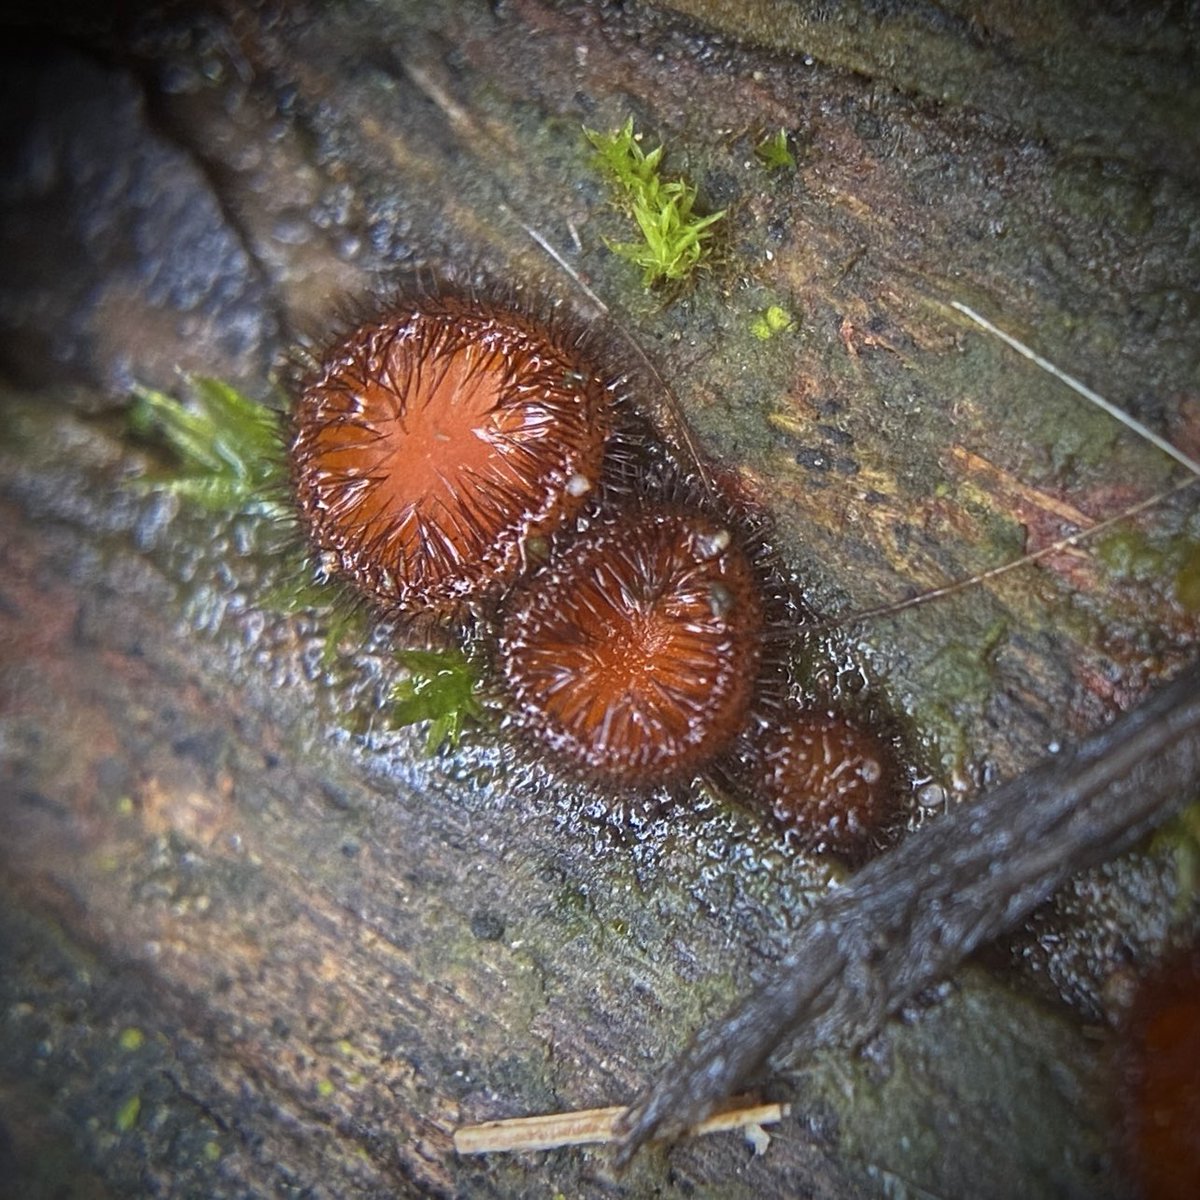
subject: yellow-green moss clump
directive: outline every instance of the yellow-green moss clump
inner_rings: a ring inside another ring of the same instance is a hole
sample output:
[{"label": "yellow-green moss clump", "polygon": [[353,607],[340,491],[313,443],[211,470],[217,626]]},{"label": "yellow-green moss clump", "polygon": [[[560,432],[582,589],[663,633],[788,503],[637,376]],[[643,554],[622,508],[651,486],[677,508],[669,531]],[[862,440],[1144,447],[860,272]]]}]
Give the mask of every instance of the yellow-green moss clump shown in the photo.
[{"label": "yellow-green moss clump", "polygon": [[608,182],[615,203],[633,219],[641,234],[641,241],[619,242],[605,240],[611,251],[643,270],[643,285],[648,289],[660,283],[682,283],[703,263],[709,251],[713,225],[724,217],[724,210],[702,216],[695,211],[697,188],[681,179],[663,179],[659,171],[665,147],[661,146],[645,153],[640,144],[641,135],[634,132],[632,117],[618,130],[609,134],[587,129],[583,130],[594,149],[593,164]]},{"label": "yellow-green moss clump", "polygon": [[768,170],[796,169],[796,160],[790,148],[786,130],[781,128],[778,132],[767,136],[755,146],[754,153],[760,164]]}]

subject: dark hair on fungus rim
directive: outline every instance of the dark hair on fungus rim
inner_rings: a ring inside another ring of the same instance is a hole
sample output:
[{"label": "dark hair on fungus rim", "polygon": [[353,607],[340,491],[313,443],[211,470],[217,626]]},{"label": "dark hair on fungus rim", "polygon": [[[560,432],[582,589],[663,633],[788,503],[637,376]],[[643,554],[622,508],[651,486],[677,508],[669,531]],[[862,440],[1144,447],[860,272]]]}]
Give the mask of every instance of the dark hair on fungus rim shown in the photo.
[{"label": "dark hair on fungus rim", "polygon": [[333,344],[299,385],[289,453],[292,480],[302,523],[330,573],[340,575],[390,615],[446,614],[512,581],[526,565],[531,540],[549,536],[576,514],[599,479],[612,422],[610,389],[580,353],[578,341],[505,303],[445,289],[392,303],[385,314],[362,323]]},{"label": "dark hair on fungus rim", "polygon": [[759,580],[727,529],[705,513],[667,505],[634,505],[598,521],[568,544],[508,598],[497,646],[499,670],[511,700],[510,722],[573,773],[600,784],[649,787],[680,781],[701,769],[728,747],[741,729],[752,702],[760,657],[763,607]]}]

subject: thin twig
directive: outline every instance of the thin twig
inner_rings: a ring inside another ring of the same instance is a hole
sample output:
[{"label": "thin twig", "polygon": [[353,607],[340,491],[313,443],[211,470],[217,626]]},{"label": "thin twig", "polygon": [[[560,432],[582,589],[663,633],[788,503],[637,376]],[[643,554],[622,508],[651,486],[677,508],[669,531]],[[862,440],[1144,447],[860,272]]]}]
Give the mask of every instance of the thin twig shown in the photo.
[{"label": "thin twig", "polygon": [[610,308],[548,239],[537,230],[525,222],[510,207],[509,212],[524,231],[559,267],[608,321],[636,356],[664,397],[667,432],[686,452],[706,495],[713,496],[715,485],[706,459],[684,414],[677,395],[637,338],[614,317]]},{"label": "thin twig", "polygon": [[[453,1136],[456,1152],[466,1155],[499,1152],[536,1151],[577,1145],[605,1143],[617,1140],[616,1126],[619,1119],[627,1110],[624,1105],[494,1121],[458,1128]],[[772,1103],[732,1108],[713,1115],[688,1130],[689,1135],[697,1136],[778,1123],[788,1115],[788,1105]]]},{"label": "thin twig", "polygon": [[1015,337],[1000,329],[991,322],[961,302],[951,301],[950,306],[967,317],[987,332],[998,338],[1017,352],[1063,383],[1181,464],[1196,476],[1200,476],[1200,464],[1175,446],[1126,412],[1050,362]]},{"label": "thin twig", "polygon": [[853,623],[890,617],[935,600],[954,595],[994,579],[1014,570],[1075,546],[1157,505],[1200,480],[1200,463],[1112,403],[965,304],[954,299],[950,306],[1136,433],[1189,470],[1193,476],[1138,503],[1113,516],[1001,565],[899,601],[891,602],[858,612],[847,618],[836,618],[810,627],[809,632],[823,632]]},{"label": "thin twig", "polygon": [[923,592],[918,595],[856,612],[848,617],[837,618],[804,627],[806,632],[817,633],[858,623],[892,616],[933,601],[957,594],[1077,545],[1161,503],[1177,493],[1195,486],[1200,479],[1189,478],[1083,530],[1059,539],[1025,555],[984,571]]}]

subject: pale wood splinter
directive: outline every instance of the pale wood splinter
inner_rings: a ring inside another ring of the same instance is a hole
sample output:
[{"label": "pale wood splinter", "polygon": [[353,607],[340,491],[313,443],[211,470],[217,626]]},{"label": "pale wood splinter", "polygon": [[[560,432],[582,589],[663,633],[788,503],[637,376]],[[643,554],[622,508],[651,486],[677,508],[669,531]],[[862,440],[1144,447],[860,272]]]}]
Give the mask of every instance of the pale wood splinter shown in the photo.
[{"label": "pale wood splinter", "polygon": [[[621,1136],[616,1127],[619,1119],[627,1110],[625,1106],[609,1107],[492,1121],[460,1128],[452,1135],[456,1152],[464,1155],[504,1152],[548,1150],[567,1146],[613,1142]],[[789,1114],[789,1105],[769,1103],[734,1108],[712,1115],[687,1131],[688,1136],[697,1136],[739,1129],[753,1132],[756,1127],[778,1123]]]}]

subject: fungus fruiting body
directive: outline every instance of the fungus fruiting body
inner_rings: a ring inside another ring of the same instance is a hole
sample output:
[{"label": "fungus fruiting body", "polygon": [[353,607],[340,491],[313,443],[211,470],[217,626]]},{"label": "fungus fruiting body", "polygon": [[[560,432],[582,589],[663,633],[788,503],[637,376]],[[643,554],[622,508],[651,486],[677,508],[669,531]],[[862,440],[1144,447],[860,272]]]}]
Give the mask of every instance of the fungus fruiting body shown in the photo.
[{"label": "fungus fruiting body", "polygon": [[496,657],[511,700],[513,724],[572,771],[608,785],[651,786],[686,778],[726,748],[739,731],[752,698],[759,660],[763,604],[752,567],[726,528],[704,514],[668,506],[635,506],[591,528],[573,540],[511,597],[501,629]]},{"label": "fungus fruiting body", "polygon": [[762,538],[743,503],[715,492],[687,499],[687,473],[643,420],[617,405],[612,390],[562,329],[485,297],[447,290],[399,303],[336,340],[301,383],[292,416],[288,459],[299,518],[325,572],[344,579],[387,616],[453,618],[473,625],[495,670],[507,724],[525,743],[573,776],[613,790],[672,786],[733,761],[750,768],[734,789],[763,796],[800,846],[858,857],[867,850],[896,798],[890,746],[862,727],[828,714],[788,716],[756,741],[747,732],[765,708],[782,715],[777,633],[792,626],[776,613],[783,594]]},{"label": "fungus fruiting body", "polygon": [[1200,1194],[1200,944],[1172,956],[1141,983],[1133,1009],[1127,1046],[1128,1082],[1125,1117],[1134,1169],[1146,1200],[1190,1200]]},{"label": "fungus fruiting body", "polygon": [[756,739],[749,756],[752,766],[749,775],[752,788],[770,805],[776,817],[798,843],[808,849],[831,852],[855,859],[863,856],[892,816],[896,797],[894,755],[890,745],[873,732],[843,716],[820,710],[807,711],[796,707],[771,722]]},{"label": "fungus fruiting body", "polygon": [[359,326],[335,344],[303,385],[294,411],[290,458],[294,488],[302,520],[324,563],[391,614],[446,612],[510,581],[525,567],[531,541],[552,534],[577,512],[598,480],[611,421],[608,389],[570,341],[522,314],[472,297],[442,295],[395,307],[389,315]]}]

